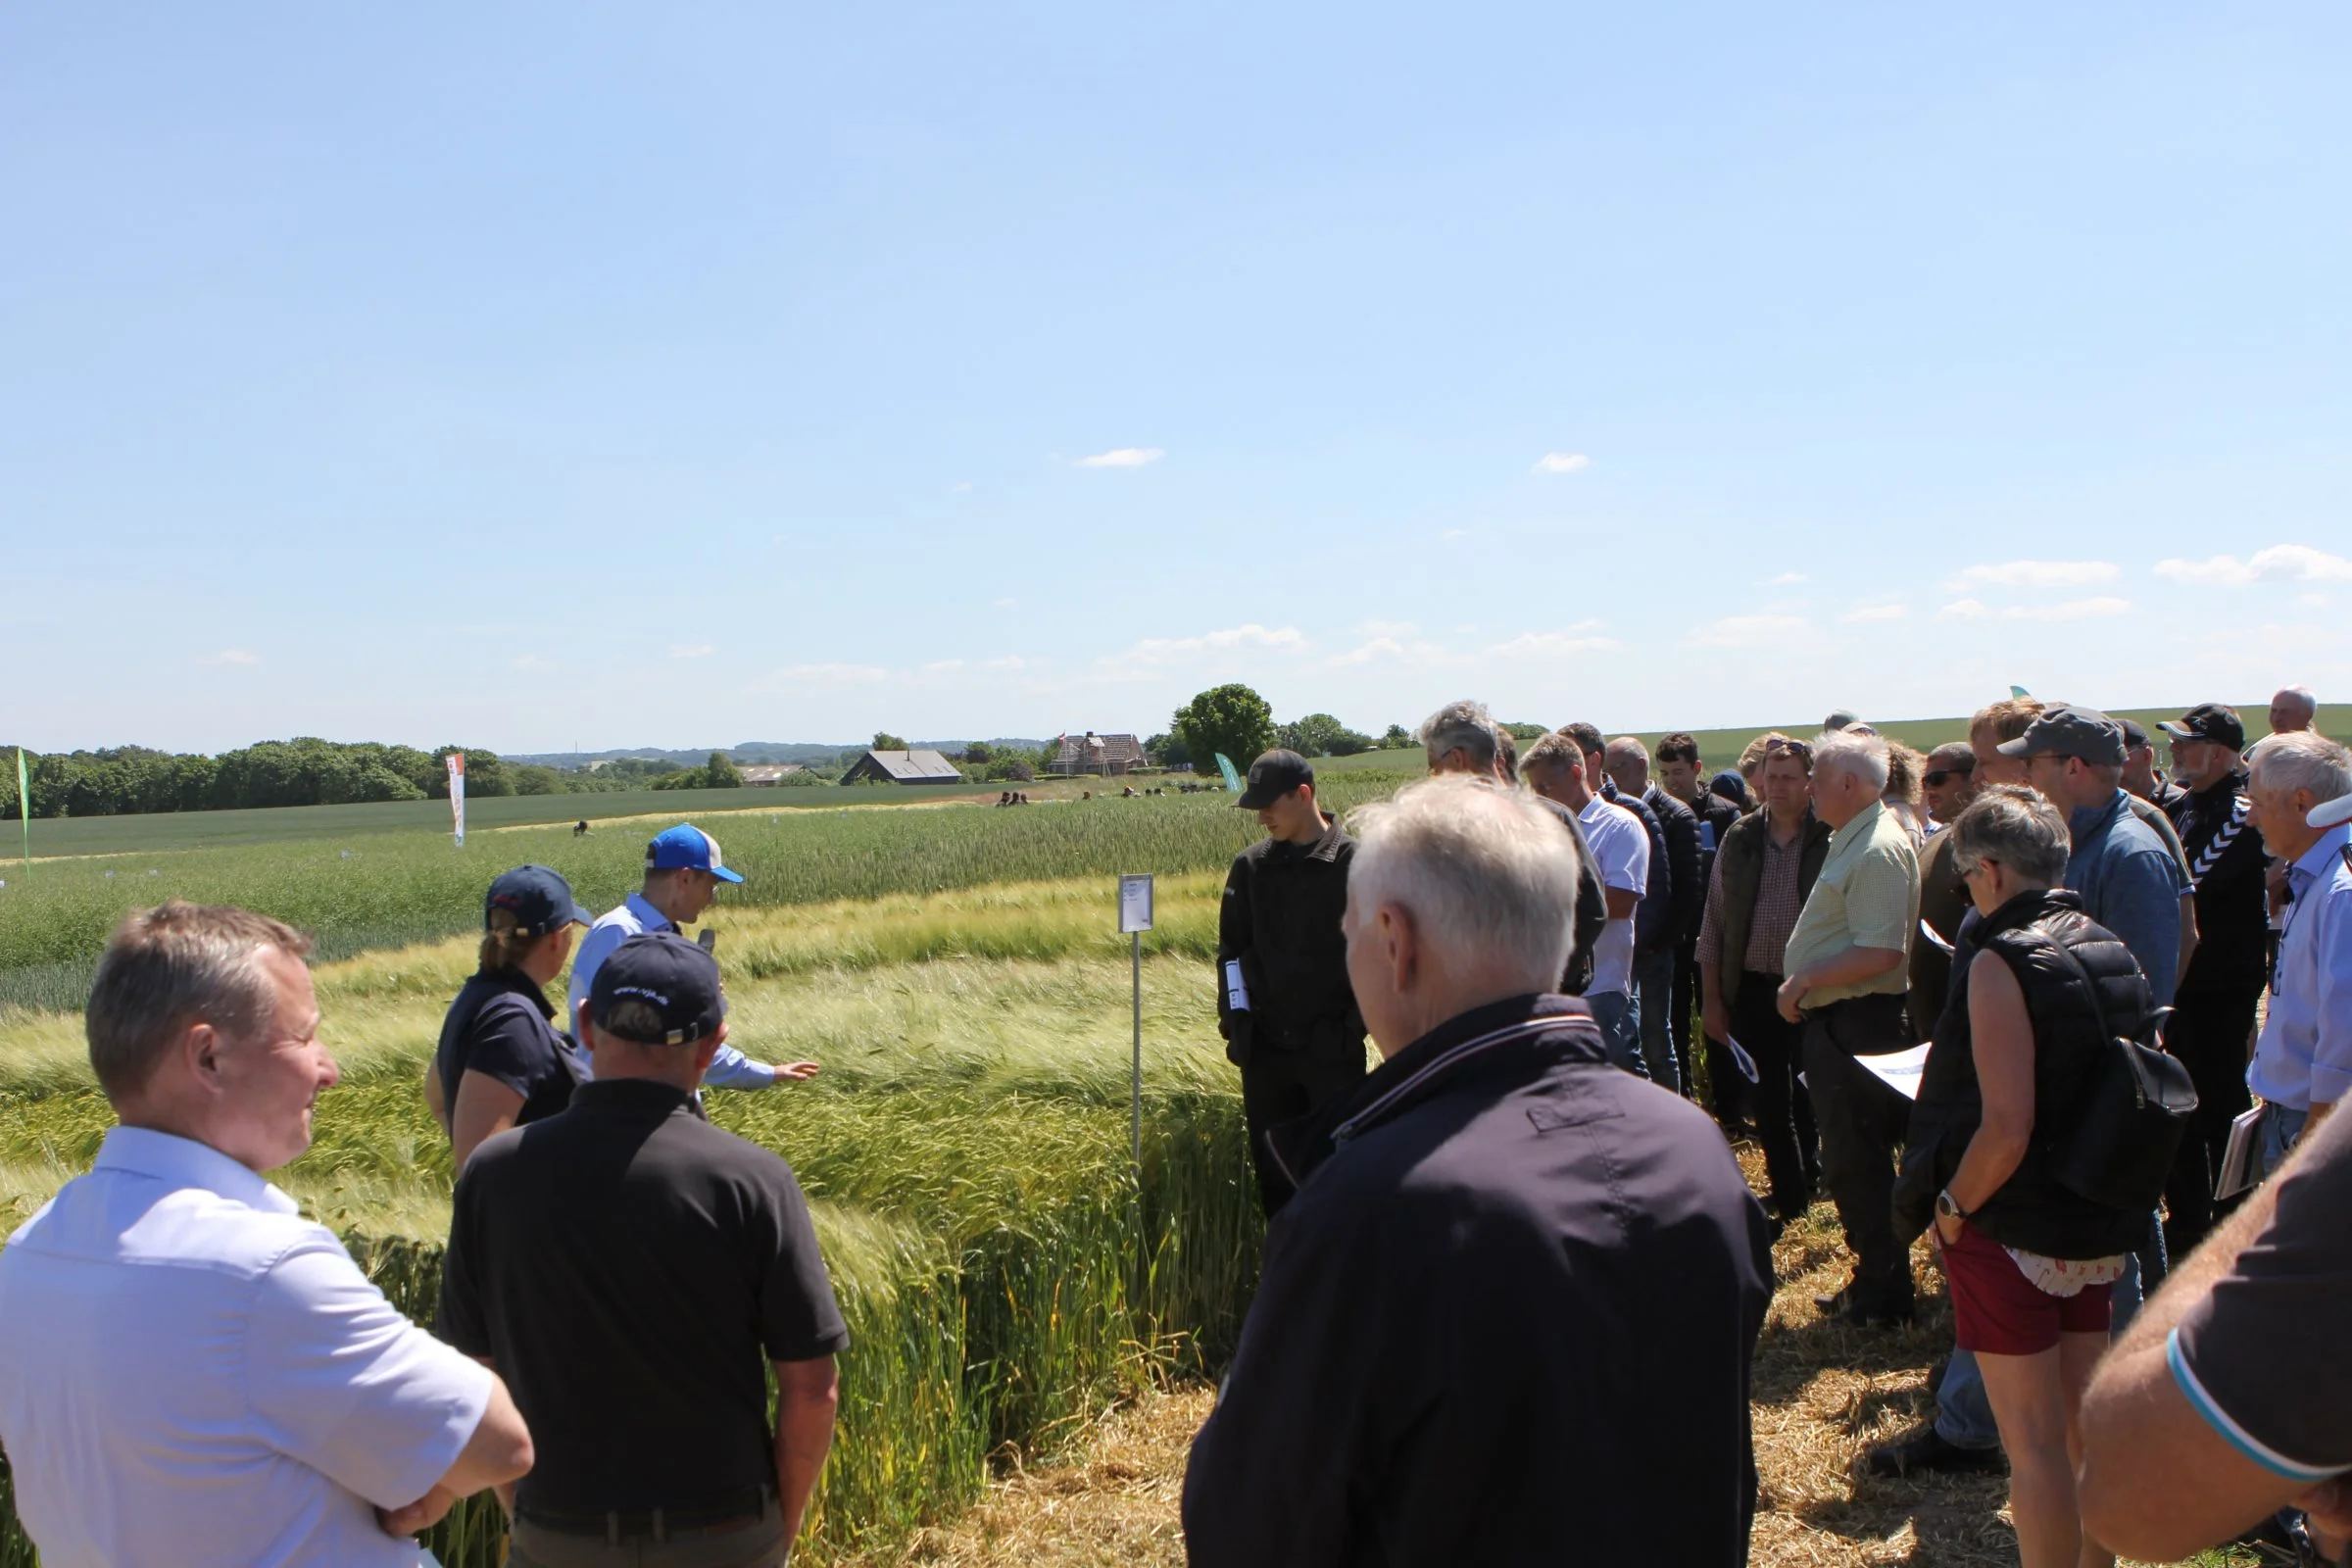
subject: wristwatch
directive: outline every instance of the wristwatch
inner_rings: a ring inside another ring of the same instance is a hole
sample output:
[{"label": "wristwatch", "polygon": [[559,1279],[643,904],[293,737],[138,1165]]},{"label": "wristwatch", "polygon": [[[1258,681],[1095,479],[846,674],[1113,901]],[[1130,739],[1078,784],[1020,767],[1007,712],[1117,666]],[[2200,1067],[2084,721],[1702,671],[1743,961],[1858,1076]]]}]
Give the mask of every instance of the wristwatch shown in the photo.
[{"label": "wristwatch", "polygon": [[1938,1215],[1948,1217],[1961,1221],[1966,1221],[1972,1217],[1971,1212],[1962,1208],[1947,1188],[1938,1193],[1936,1202],[1936,1210]]}]

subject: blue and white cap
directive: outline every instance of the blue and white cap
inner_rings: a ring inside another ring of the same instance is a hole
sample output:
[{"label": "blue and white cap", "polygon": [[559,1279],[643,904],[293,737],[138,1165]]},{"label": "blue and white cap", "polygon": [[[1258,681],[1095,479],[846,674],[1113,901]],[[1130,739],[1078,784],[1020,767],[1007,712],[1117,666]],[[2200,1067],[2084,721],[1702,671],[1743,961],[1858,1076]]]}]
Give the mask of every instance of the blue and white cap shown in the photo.
[{"label": "blue and white cap", "polygon": [[695,869],[709,871],[721,881],[740,884],[745,878],[724,865],[717,840],[696,827],[682,824],[661,832],[648,843],[645,869]]}]

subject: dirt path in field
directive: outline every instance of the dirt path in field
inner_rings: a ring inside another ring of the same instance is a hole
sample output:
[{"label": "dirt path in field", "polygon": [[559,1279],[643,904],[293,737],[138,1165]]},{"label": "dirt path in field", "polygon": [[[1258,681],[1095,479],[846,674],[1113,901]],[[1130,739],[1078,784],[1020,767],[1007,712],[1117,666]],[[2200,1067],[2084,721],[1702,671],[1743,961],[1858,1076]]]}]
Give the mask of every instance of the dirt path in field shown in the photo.
[{"label": "dirt path in field", "polygon": [[[1858,1474],[1863,1451],[1933,1413],[1925,1374],[1951,1348],[1949,1308],[1921,1250],[1921,1322],[1904,1331],[1859,1331],[1824,1323],[1813,1299],[1843,1284],[1846,1265],[1833,1211],[1826,1202],[1779,1242],[1775,1261],[1781,1284],[1758,1350],[1754,1378],[1754,1427],[1762,1491],[1749,1560],[1759,1568],[2006,1568],[2017,1561],[2015,1538],[2005,1514],[2006,1477],[1881,1479]],[[996,1484],[983,1503],[956,1525],[918,1538],[899,1561],[956,1568],[1179,1568],[1185,1563],[1177,1510],[1188,1445],[1213,1402],[1207,1388],[1161,1392],[1105,1418],[1082,1453],[1049,1468],[1013,1474]],[[2214,1568],[2254,1559],[2212,1556]],[[1742,1163],[1757,1163],[1753,1149],[1741,1147]]]}]

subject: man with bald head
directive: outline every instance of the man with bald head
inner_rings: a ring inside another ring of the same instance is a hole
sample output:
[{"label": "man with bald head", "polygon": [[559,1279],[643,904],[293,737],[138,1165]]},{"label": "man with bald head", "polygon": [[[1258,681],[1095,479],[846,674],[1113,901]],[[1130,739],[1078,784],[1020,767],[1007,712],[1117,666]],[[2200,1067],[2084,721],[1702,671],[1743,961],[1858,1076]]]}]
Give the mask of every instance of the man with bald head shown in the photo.
[{"label": "man with bald head", "polygon": [[1682,1057],[1688,1049],[1688,1029],[1674,1027],[1679,1014],[1674,1007],[1676,954],[1693,936],[1703,908],[1704,886],[1699,873],[1700,832],[1698,817],[1692,808],[1651,781],[1647,749],[1638,737],[1621,736],[1608,742],[1604,755],[1605,771],[1621,796],[1637,798],[1658,822],[1665,852],[1663,886],[1658,888],[1664,912],[1644,931],[1638,929],[1634,978],[1641,997],[1641,1035],[1643,1054],[1652,1080],[1688,1096],[1692,1089]]},{"label": "man with bald head", "polygon": [[2288,733],[2311,730],[2315,727],[2318,704],[2315,694],[2308,688],[2296,686],[2281,689],[2273,696],[2269,711],[2269,725],[2272,733]]},{"label": "man with bald head", "polygon": [[1378,1561],[1484,1568],[1561,1560],[1650,1561],[1733,1563],[1744,1557],[1754,1500],[1748,1369],[1773,1279],[1764,1219],[1725,1143],[1700,1109],[1610,1066],[1586,1004],[1548,992],[1566,957],[1578,879],[1574,842],[1558,819],[1526,794],[1440,776],[1357,811],[1346,924],[1350,985],[1384,1063],[1324,1116],[1273,1132],[1269,1146],[1298,1175],[1298,1193],[1268,1230],[1265,1266],[1216,1408],[1194,1442],[1181,1509],[1191,1562],[1240,1568]]}]

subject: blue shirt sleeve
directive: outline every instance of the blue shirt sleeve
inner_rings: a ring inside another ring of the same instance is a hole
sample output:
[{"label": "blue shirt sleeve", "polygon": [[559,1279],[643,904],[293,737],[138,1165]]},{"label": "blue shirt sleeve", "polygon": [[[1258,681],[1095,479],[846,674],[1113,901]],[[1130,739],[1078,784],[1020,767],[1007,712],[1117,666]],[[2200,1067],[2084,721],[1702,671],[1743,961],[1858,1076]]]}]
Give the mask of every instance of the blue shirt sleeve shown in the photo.
[{"label": "blue shirt sleeve", "polygon": [[594,974],[605,959],[630,933],[618,921],[594,925],[582,938],[574,954],[566,995],[572,1029],[576,1036],[585,1010]]},{"label": "blue shirt sleeve", "polygon": [[735,1048],[721,1044],[710,1066],[704,1075],[703,1082],[707,1087],[738,1089],[760,1089],[772,1086],[776,1080],[772,1066],[753,1061]]},{"label": "blue shirt sleeve", "polygon": [[2135,848],[2109,859],[2100,890],[2100,908],[2093,917],[2119,937],[2137,960],[2147,978],[2153,1002],[2159,1006],[2172,1004],[2178,985],[2183,884],[2177,862],[2161,847]]}]

